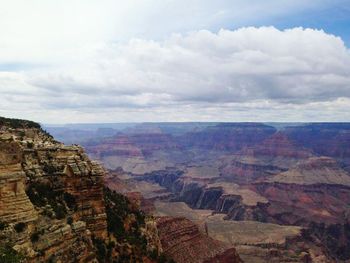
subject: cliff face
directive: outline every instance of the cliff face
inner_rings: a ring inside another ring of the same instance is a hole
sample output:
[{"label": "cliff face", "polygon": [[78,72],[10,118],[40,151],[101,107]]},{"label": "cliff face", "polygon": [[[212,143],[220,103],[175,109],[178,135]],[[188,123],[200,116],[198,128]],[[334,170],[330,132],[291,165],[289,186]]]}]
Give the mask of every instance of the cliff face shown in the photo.
[{"label": "cliff face", "polygon": [[240,151],[231,156],[226,157],[221,159],[222,166],[221,167],[221,172],[223,176],[240,184],[248,184],[252,182],[263,181],[270,177],[273,174],[277,174],[285,171],[296,164],[300,161],[313,156],[312,151],[302,147],[291,140],[282,132],[278,132],[258,144],[244,148]]},{"label": "cliff face", "polygon": [[[16,156],[14,155],[10,154],[6,157],[3,155],[1,159],[0,170],[0,221],[9,222],[30,222],[36,220],[38,216],[33,206],[25,192],[26,178],[21,166],[19,160],[12,159],[11,161],[5,160],[9,155]],[[5,150],[6,150],[4,142],[1,146]],[[18,145],[12,143],[10,145]]]},{"label": "cliff face", "polygon": [[45,262],[51,259],[59,259],[65,262],[72,262],[76,259],[80,262],[94,260],[95,254],[90,237],[107,238],[107,224],[103,194],[103,180],[104,172],[101,166],[89,160],[83,149],[77,146],[65,146],[55,140],[38,127],[30,127],[25,123],[19,123],[15,126],[10,122],[2,125],[0,129],[0,222],[7,226],[1,233],[1,243],[8,242],[14,244],[16,249],[27,256],[29,262]]},{"label": "cliff face", "polygon": [[215,126],[209,127],[200,131],[193,132],[189,132],[177,139],[184,148],[192,147],[196,147],[206,149],[210,149],[223,150],[232,152],[240,150],[245,147],[253,145],[262,141],[270,136],[275,133],[276,129],[270,126],[262,124],[256,123],[223,123]]},{"label": "cliff face", "polygon": [[242,262],[235,250],[235,249],[219,241],[215,240],[200,232],[197,226],[189,220],[184,218],[160,217],[157,221],[157,226],[161,243],[163,248],[164,253],[170,256],[178,263],[184,263],[188,262],[195,263],[203,263],[201,262],[212,263],[216,262],[225,263],[238,263]]},{"label": "cliff face", "polygon": [[315,152],[321,155],[333,157],[337,159],[345,160],[350,164],[349,156],[350,156],[350,123],[315,123],[302,126],[294,127],[290,127],[285,130],[286,134],[295,141],[304,146],[311,149]]},{"label": "cliff face", "polygon": [[35,123],[20,120],[0,119],[0,255],[0,262],[21,262],[24,258],[27,263],[48,262],[95,262],[145,262],[149,263],[162,262],[172,262],[162,252],[162,247],[158,235],[157,224],[153,217],[147,217],[144,212],[140,210],[138,201],[143,199],[135,194],[130,199],[104,187],[105,171],[99,164],[89,159],[82,148],[76,145],[66,146],[56,141]]},{"label": "cliff face", "polygon": [[128,136],[120,134],[100,141],[98,143],[92,142],[85,145],[85,147],[90,154],[95,157],[101,159],[108,156],[118,156],[127,158],[138,157],[143,157],[141,149],[131,142]]},{"label": "cliff face", "polygon": [[280,224],[307,225],[312,222],[316,222],[330,224],[345,224],[349,219],[348,205],[350,201],[350,188],[347,186],[320,184],[308,185],[304,185],[277,183],[262,183],[254,185],[257,192],[269,200],[269,205],[264,208],[264,215],[269,222],[276,222]]},{"label": "cliff face", "polygon": [[328,157],[312,157],[300,162],[296,165],[287,171],[277,175],[271,178],[270,181],[279,182],[284,183],[305,185],[318,184],[324,184],[341,185],[350,186],[350,174],[339,166],[335,159]]},{"label": "cliff face", "polygon": [[[279,131],[269,125],[251,123],[231,123],[205,125],[199,129],[188,129],[179,133],[170,131],[177,125],[167,131],[154,129],[138,131],[124,130],[126,137],[115,140],[110,137],[94,145],[90,152],[95,156],[95,149],[104,163],[113,170],[120,167],[126,172],[125,181],[138,181],[129,188],[133,191],[140,191],[140,187],[136,189],[137,185],[147,186],[149,194],[147,198],[186,202],[193,209],[209,209],[215,214],[222,214],[225,219],[235,220],[242,224],[245,220],[259,221],[268,223],[300,226],[311,230],[309,243],[321,249],[323,253],[306,252],[298,247],[286,256],[280,255],[286,248],[267,249],[259,248],[260,244],[248,249],[245,244],[241,244],[243,250],[247,249],[246,253],[249,257],[260,252],[263,258],[274,257],[278,263],[284,258],[292,259],[296,256],[303,262],[309,262],[319,255],[331,259],[349,259],[348,249],[350,241],[346,235],[348,229],[350,196],[349,183],[350,160],[349,143],[349,124],[336,123],[332,124],[314,124],[283,128]],[[115,188],[124,187],[122,182],[110,179],[109,183]],[[140,202],[146,203],[134,193],[132,198]],[[302,236],[301,247],[305,244],[307,237]],[[241,232],[239,228],[231,237]],[[317,262],[326,262],[326,260],[313,260]],[[182,244],[174,243],[175,247]],[[174,231],[169,226],[168,231]],[[341,242],[334,241],[341,238]]]}]

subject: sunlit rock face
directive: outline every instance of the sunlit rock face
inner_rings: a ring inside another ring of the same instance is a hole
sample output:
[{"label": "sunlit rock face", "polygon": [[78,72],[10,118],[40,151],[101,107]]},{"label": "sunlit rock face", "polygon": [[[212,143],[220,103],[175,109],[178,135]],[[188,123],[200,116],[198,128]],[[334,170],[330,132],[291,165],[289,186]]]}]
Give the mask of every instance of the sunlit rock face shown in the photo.
[{"label": "sunlit rock face", "polygon": [[104,239],[107,235],[107,223],[103,198],[104,176],[105,172],[99,164],[91,161],[79,146],[66,146],[57,142],[49,135],[38,127],[24,121],[16,124],[6,123],[0,126],[0,220],[6,227],[0,232],[1,238],[1,244],[9,243],[13,244],[15,249],[24,254],[29,262],[46,262],[50,260],[60,260],[64,262],[72,262],[76,259],[80,262],[93,262],[96,258],[95,251],[92,244],[92,236]]}]

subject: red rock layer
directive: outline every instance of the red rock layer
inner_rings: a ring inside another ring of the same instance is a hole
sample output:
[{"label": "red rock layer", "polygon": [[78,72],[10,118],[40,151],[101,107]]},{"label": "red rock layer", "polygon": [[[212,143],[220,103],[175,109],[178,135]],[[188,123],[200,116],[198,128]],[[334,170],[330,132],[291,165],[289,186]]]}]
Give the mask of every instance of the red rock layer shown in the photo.
[{"label": "red rock layer", "polygon": [[142,156],[142,151],[134,143],[130,141],[129,137],[125,135],[116,135],[116,136],[104,139],[100,142],[96,144],[92,145],[86,145],[85,148],[90,154],[99,158],[105,156],[111,156],[134,157],[138,157]]},{"label": "red rock layer", "polygon": [[255,123],[223,123],[218,125],[207,128],[201,131],[195,132],[191,132],[187,133],[180,138],[179,139],[184,147],[196,147],[208,149],[224,150],[229,151],[236,151],[240,150],[245,147],[260,143],[265,139],[272,135],[276,130],[275,128],[263,124]]},{"label": "red rock layer", "polygon": [[266,209],[265,217],[271,217],[267,220],[270,222],[275,222],[280,224],[295,225],[307,225],[311,222],[316,222],[332,224],[343,223],[350,219],[346,211],[349,203],[350,203],[350,187],[335,185],[305,185],[274,183],[262,183],[256,185],[254,190],[269,200],[269,205]]},{"label": "red rock layer", "polygon": [[257,157],[261,156],[278,157],[285,157],[299,159],[303,159],[312,156],[312,153],[308,150],[298,146],[293,142],[284,134],[282,132],[278,132],[273,135],[262,142],[262,143],[251,148],[248,148],[242,151],[241,155],[257,156]]},{"label": "red rock layer", "polygon": [[182,218],[161,217],[157,219],[157,226],[162,247],[165,254],[172,258],[178,263],[185,263],[189,262],[193,263],[212,262],[226,262],[235,263],[242,262],[234,248],[231,248],[227,245],[219,241],[213,239],[201,233],[196,225],[188,219]]},{"label": "red rock layer", "polygon": [[[103,178],[105,173],[101,166],[88,158],[81,147],[75,146],[66,146],[56,141],[39,128],[21,128],[1,127],[0,134],[0,220],[6,227],[0,230],[0,245],[11,243],[16,250],[24,254],[29,262],[47,262],[51,261],[70,262],[95,262],[96,256],[92,243],[91,236],[102,238],[107,237],[107,224],[103,194],[104,182]],[[75,208],[68,208],[68,201],[62,200],[69,195],[72,205],[74,200]],[[23,227],[22,231],[15,231],[15,226],[21,223]],[[54,210],[55,201],[61,209]],[[41,201],[50,199],[52,202]],[[38,194],[39,189],[45,189]]]}]

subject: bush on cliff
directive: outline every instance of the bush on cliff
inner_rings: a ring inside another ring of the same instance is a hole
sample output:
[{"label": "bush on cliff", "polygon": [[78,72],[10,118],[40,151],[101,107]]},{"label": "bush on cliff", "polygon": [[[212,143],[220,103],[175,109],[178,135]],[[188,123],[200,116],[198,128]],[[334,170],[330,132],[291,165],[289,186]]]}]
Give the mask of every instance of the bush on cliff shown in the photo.
[{"label": "bush on cliff", "polygon": [[24,262],[24,256],[20,254],[16,251],[9,245],[4,245],[6,246],[0,246],[0,262],[3,263],[20,263]]},{"label": "bush on cliff", "polygon": [[38,123],[31,121],[19,119],[15,119],[0,117],[0,126],[8,126],[15,129],[20,128],[34,128],[41,129],[41,127]]},{"label": "bush on cliff", "polygon": [[75,211],[77,210],[77,203],[76,198],[72,195],[66,192],[64,194],[64,199],[69,209],[71,209]]},{"label": "bush on cliff", "polygon": [[77,205],[74,197],[68,193],[66,193],[61,190],[56,190],[50,183],[32,182],[27,186],[26,192],[30,200],[35,206],[39,207],[43,207],[47,205],[51,207],[54,212],[57,219],[61,219],[65,218],[68,212],[67,208],[68,209],[76,210]]},{"label": "bush on cliff", "polygon": [[7,224],[7,223],[0,221],[0,231],[4,230],[8,225]]},{"label": "bush on cliff", "polygon": [[104,197],[106,208],[108,232],[117,240],[117,245],[112,242],[106,243],[101,240],[94,239],[94,242],[100,262],[110,262],[113,250],[115,250],[119,255],[117,259],[113,258],[113,262],[144,262],[144,258],[147,258],[156,262],[167,263],[173,262],[163,255],[159,255],[157,251],[148,251],[147,248],[148,244],[146,238],[142,232],[142,231],[145,226],[145,214],[136,206],[129,201],[126,197],[107,188],[104,188]]},{"label": "bush on cliff", "polygon": [[323,223],[318,223],[312,222],[307,229],[302,232],[304,238],[311,240],[316,239],[320,240],[325,247],[329,255],[336,259],[340,259],[341,260],[346,261],[350,259],[350,223],[342,224],[336,224],[326,225]]},{"label": "bush on cliff", "polygon": [[17,233],[23,232],[26,226],[25,223],[21,222],[19,223],[18,223],[14,226],[14,230],[15,229]]}]

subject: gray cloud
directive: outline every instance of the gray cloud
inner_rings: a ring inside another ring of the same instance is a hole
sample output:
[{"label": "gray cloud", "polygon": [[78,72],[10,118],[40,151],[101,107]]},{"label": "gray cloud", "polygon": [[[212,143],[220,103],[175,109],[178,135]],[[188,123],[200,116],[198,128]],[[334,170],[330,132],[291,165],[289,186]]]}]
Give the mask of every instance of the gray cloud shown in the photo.
[{"label": "gray cloud", "polygon": [[113,45],[97,52],[89,64],[79,64],[59,72],[52,72],[43,76],[30,78],[29,84],[46,89],[50,93],[83,95],[90,94],[115,97],[128,96],[141,99],[140,104],[148,104],[145,100],[141,103],[143,93],[156,98],[161,94],[173,101],[224,103],[233,102],[245,102],[264,99],[286,102],[301,103],[334,99],[341,97],[350,97],[350,52],[344,45],[341,39],[317,30],[296,28],[284,31],[280,31],[272,27],[244,28],[234,31],[222,30],[217,34],[206,31],[195,32],[185,36],[176,35],[163,42],[136,40],[130,41],[127,45],[119,46]]},{"label": "gray cloud", "polygon": [[54,113],[59,110],[70,112],[70,116],[60,117],[61,121],[74,119],[75,112],[80,112],[82,118],[86,121],[90,120],[92,112],[108,121],[126,118],[127,114],[134,120],[190,120],[238,120],[244,117],[248,120],[281,120],[285,115],[288,121],[300,116],[300,110],[305,112],[304,118],[318,117],[316,108],[321,107],[318,112],[324,112],[323,117],[328,120],[331,116],[349,121],[350,81],[350,52],[345,46],[341,39],[318,30],[297,28],[281,31],[271,27],[251,28],[238,29],[234,31],[222,30],[217,33],[206,31],[197,31],[184,35],[173,35],[163,41],[132,40],[125,44],[117,44],[103,45],[80,55],[79,59],[73,60],[63,67],[0,74],[0,91],[9,95],[16,93],[27,93],[17,97],[17,102],[10,103],[1,97],[0,102],[12,108],[18,109],[28,104],[33,110],[34,116],[40,116],[40,111],[46,109]]}]

